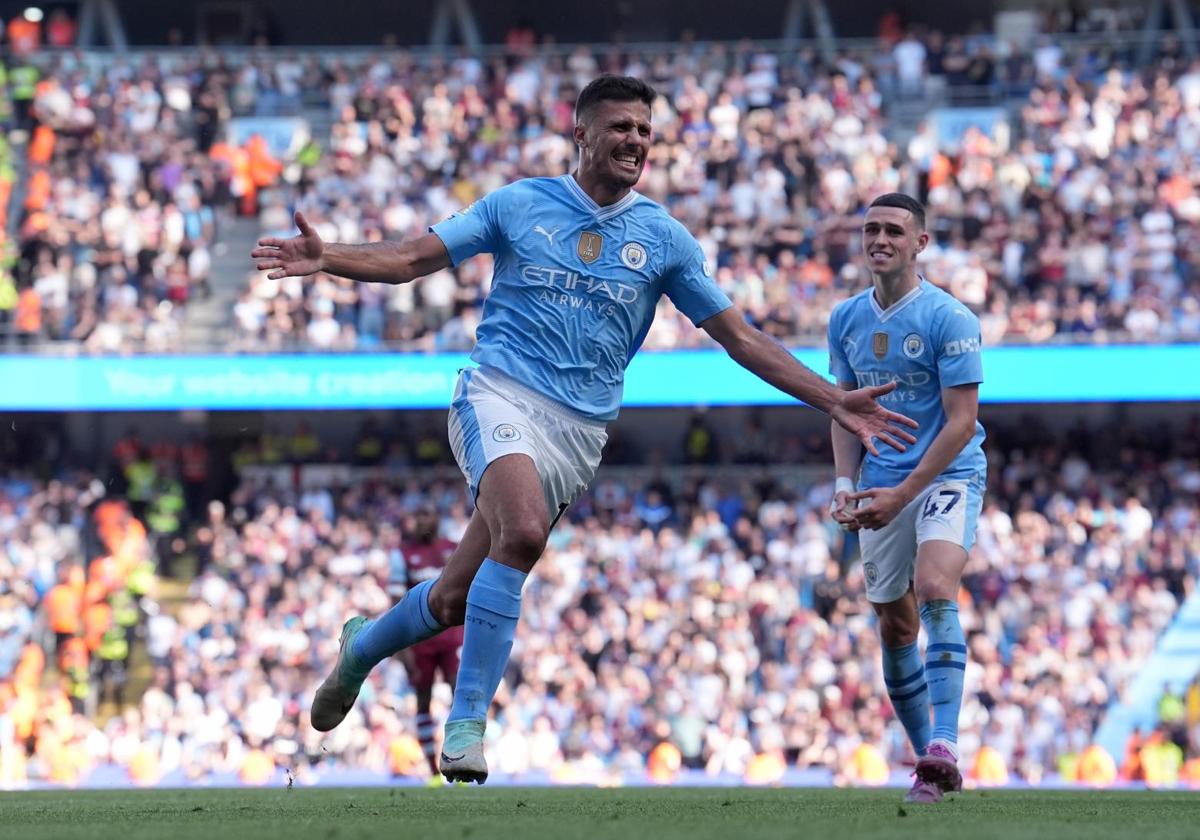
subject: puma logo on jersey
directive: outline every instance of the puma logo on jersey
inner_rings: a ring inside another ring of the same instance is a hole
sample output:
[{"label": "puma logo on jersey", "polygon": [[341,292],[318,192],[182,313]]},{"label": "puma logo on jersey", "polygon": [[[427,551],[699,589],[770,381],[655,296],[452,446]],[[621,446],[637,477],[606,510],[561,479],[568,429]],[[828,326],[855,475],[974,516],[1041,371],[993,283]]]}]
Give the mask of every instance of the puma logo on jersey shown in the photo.
[{"label": "puma logo on jersey", "polygon": [[557,227],[549,231],[540,225],[536,225],[533,229],[534,232],[545,236],[548,240],[550,246],[553,246],[553,238],[561,228]]}]

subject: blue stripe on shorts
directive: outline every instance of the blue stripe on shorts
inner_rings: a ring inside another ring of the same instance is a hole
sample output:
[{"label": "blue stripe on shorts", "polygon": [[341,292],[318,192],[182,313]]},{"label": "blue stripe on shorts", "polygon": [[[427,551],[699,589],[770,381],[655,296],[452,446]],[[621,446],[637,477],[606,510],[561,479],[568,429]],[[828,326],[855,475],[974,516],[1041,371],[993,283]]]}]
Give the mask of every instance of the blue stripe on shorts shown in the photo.
[{"label": "blue stripe on shorts", "polygon": [[478,495],[478,485],[487,466],[486,458],[481,438],[479,425],[475,410],[469,399],[469,386],[473,371],[469,369],[463,372],[460,391],[453,401],[451,407],[456,414],[462,429],[463,445],[465,451],[469,485],[473,495]]}]

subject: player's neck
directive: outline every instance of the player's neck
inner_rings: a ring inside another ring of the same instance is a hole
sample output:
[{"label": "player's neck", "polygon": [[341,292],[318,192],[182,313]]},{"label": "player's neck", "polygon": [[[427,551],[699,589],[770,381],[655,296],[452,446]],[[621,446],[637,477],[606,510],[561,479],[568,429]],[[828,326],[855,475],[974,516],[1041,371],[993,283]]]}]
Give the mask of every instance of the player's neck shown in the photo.
[{"label": "player's neck", "polygon": [[887,275],[877,274],[873,276],[874,295],[880,307],[885,310],[889,308],[918,286],[920,282],[920,278],[914,270],[893,275]]},{"label": "player's neck", "polygon": [[590,178],[578,168],[571,175],[587,195],[600,207],[608,206],[614,204],[627,196],[630,191],[630,187],[616,187],[597,178]]}]

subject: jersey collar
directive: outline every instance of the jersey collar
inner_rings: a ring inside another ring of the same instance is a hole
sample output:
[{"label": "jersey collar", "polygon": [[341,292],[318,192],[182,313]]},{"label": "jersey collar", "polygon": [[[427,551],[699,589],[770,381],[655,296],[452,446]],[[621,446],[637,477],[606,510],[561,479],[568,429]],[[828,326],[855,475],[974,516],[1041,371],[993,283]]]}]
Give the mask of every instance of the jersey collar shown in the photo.
[{"label": "jersey collar", "polygon": [[874,293],[873,287],[868,293],[871,307],[881,322],[889,320],[914,301],[922,292],[925,281],[924,277],[919,277],[918,285],[900,299],[884,310],[880,305]]},{"label": "jersey collar", "polygon": [[606,221],[618,215],[633,206],[642,197],[632,188],[626,196],[614,204],[602,207],[595,202],[582,188],[570,173],[558,178],[566,185],[568,190],[585,209],[595,215],[598,221]]}]

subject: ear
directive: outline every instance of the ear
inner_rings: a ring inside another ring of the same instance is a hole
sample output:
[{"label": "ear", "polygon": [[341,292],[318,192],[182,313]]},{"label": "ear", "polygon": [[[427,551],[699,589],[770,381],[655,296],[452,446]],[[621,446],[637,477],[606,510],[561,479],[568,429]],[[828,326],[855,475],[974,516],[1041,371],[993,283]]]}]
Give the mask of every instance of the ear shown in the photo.
[{"label": "ear", "polygon": [[581,123],[577,123],[574,128],[573,133],[573,138],[575,143],[578,147],[582,147],[584,145],[586,134],[586,126]]},{"label": "ear", "polygon": [[926,231],[922,231],[917,238],[917,245],[915,253],[918,254],[924,251],[930,240],[930,234]]}]

